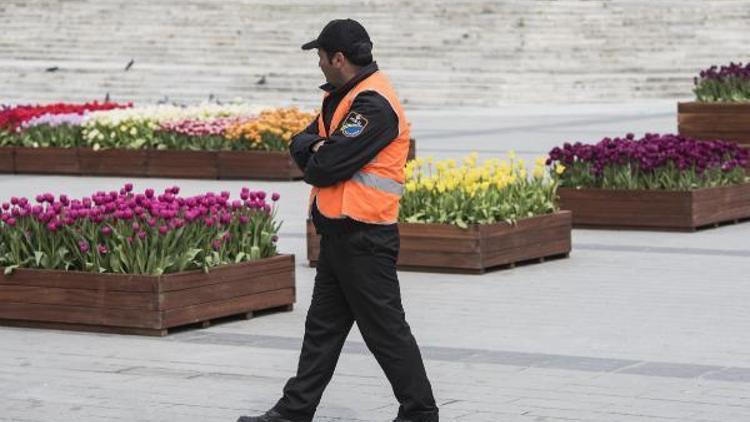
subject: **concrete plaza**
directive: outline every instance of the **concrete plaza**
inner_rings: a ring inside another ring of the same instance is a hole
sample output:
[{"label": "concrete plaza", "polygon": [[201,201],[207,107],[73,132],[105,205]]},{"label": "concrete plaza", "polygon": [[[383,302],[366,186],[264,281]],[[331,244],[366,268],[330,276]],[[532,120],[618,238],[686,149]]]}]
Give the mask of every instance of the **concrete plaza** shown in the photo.
[{"label": "concrete plaza", "polygon": [[[401,272],[400,277],[407,317],[422,349],[444,421],[491,422],[548,422],[571,421],[614,422],[657,421],[694,422],[747,422],[750,418],[750,222],[691,233],[629,231],[575,230],[571,258],[473,276]],[[279,249],[297,256],[298,301],[294,312],[263,315],[248,321],[231,321],[204,329],[185,330],[160,338],[0,327],[0,421],[49,422],[141,421],[234,422],[238,415],[263,411],[275,402],[286,379],[294,373],[315,273],[305,262],[305,183],[21,176],[0,176],[0,198],[51,191],[76,196],[119,187],[127,181],[134,181],[137,189],[178,185],[188,194],[229,189],[235,196],[242,185],[282,193],[280,217],[284,221]],[[675,132],[677,106],[672,102],[644,102],[625,106],[595,105],[568,107],[521,106],[489,109],[421,110],[410,112],[419,156],[459,158],[475,150],[485,159],[512,149],[528,160],[565,141],[591,141],[628,132]],[[354,329],[315,421],[390,421],[398,407],[383,374]]]}]

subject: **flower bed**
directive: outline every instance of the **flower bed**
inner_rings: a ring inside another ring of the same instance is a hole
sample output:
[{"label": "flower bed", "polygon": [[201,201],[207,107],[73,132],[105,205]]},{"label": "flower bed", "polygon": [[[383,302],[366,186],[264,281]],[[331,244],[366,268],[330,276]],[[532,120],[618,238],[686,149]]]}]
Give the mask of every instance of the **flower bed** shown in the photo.
[{"label": "flower bed", "polygon": [[275,220],[276,193],[267,202],[265,193],[243,189],[240,200],[231,200],[228,191],[181,198],[177,187],[170,188],[158,196],[152,189],[136,194],[129,183],[118,192],[99,192],[89,197],[72,200],[65,195],[42,194],[35,198],[36,204],[26,198],[13,198],[0,206],[0,267],[4,268],[0,283],[0,323],[31,325],[53,324],[60,327],[162,335],[171,327],[269,308],[290,307],[294,301],[294,257],[276,254],[278,224]]},{"label": "flower bed", "polygon": [[[469,156],[460,167],[453,159],[434,164],[418,159],[407,164],[406,191],[401,201],[399,228],[401,235],[401,248],[397,267],[406,270],[482,273],[491,269],[527,261],[567,255],[571,248],[571,213],[558,211],[555,201],[556,181],[545,172],[543,159],[538,160],[531,175],[527,174],[526,164],[511,153],[509,161],[490,160],[478,167],[475,155]],[[308,260],[312,266],[317,260],[319,252],[319,238],[310,222],[308,222]]]},{"label": "flower bed", "polygon": [[287,143],[293,134],[303,129],[315,116],[290,108],[264,110],[244,104],[205,104],[189,107],[163,105],[135,108],[112,104],[105,107],[65,105],[55,108],[44,106],[7,108],[0,112],[0,122],[8,122],[0,130],[0,145],[5,153],[14,160],[12,165],[4,165],[0,160],[0,171],[22,173],[102,175],[171,177],[295,179],[303,176],[287,156]]},{"label": "flower bed", "polygon": [[750,148],[750,63],[745,65],[732,63],[730,65],[719,68],[715,66],[700,72],[700,76],[694,79],[696,102],[678,103],[678,126],[680,135],[707,140],[721,140],[735,142],[746,148]]},{"label": "flower bed", "polygon": [[[0,166],[0,172],[5,173],[106,175],[199,178],[293,180],[303,176],[287,152],[287,145],[292,136],[305,128],[315,116],[292,108],[262,109],[244,104],[203,104],[198,106],[182,107],[164,105],[138,108],[110,103],[92,105],[25,106],[0,109],[0,137]],[[413,159],[415,146],[413,139],[409,155]]]},{"label": "flower bed", "polygon": [[560,188],[560,208],[573,211],[573,225],[579,227],[622,228],[642,228],[676,230],[690,230],[719,223],[750,218],[750,184],[744,168],[748,161],[748,152],[732,143],[699,141],[674,135],[646,134],[644,138],[637,140],[630,134],[623,138],[607,138],[596,144],[567,144],[550,152],[548,163],[558,168]]}]

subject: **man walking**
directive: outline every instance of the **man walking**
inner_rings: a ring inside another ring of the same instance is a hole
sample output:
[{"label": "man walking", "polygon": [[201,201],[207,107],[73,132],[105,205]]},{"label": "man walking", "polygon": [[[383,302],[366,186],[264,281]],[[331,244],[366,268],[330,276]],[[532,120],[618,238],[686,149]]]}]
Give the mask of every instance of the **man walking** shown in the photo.
[{"label": "man walking", "polygon": [[394,90],[371,57],[372,43],[364,27],[353,19],[331,21],[316,39],[302,46],[303,50],[318,49],[320,67],[328,82],[321,87],[325,92],[321,112],[305,131],[295,136],[290,145],[291,155],[305,174],[304,180],[313,186],[310,198],[310,213],[318,233],[322,236],[312,301],[306,320],[305,333],[297,374],[286,383],[282,397],[274,407],[263,415],[255,417],[240,417],[239,422],[310,422],[333,373],[346,338],[354,322],[386,375],[400,404],[396,422],[438,422],[438,411],[417,344],[405,319],[396,268],[400,240],[397,226],[398,208],[404,181],[404,168],[409,146],[410,128]]}]

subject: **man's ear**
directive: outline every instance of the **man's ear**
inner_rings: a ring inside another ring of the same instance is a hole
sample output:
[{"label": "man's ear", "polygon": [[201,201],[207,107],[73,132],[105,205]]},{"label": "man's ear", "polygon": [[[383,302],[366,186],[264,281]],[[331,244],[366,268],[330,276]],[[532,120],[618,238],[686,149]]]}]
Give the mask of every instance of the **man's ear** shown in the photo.
[{"label": "man's ear", "polygon": [[344,65],[346,61],[346,59],[342,52],[336,52],[333,57],[333,62],[339,66],[340,67]]}]

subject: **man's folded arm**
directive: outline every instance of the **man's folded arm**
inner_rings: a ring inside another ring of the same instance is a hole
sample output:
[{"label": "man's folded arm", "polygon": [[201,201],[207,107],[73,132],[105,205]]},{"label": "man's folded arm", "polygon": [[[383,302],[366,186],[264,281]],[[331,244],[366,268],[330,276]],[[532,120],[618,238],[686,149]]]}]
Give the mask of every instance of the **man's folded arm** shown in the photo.
[{"label": "man's folded arm", "polygon": [[[368,91],[360,94],[354,101],[348,114],[337,129],[308,160],[306,164],[304,179],[307,183],[319,187],[330,186],[342,181],[350,179],[353,175],[376,157],[380,151],[390,144],[399,135],[399,126],[398,117],[386,99],[376,92]],[[312,141],[310,145],[314,145],[316,141]]]}]

